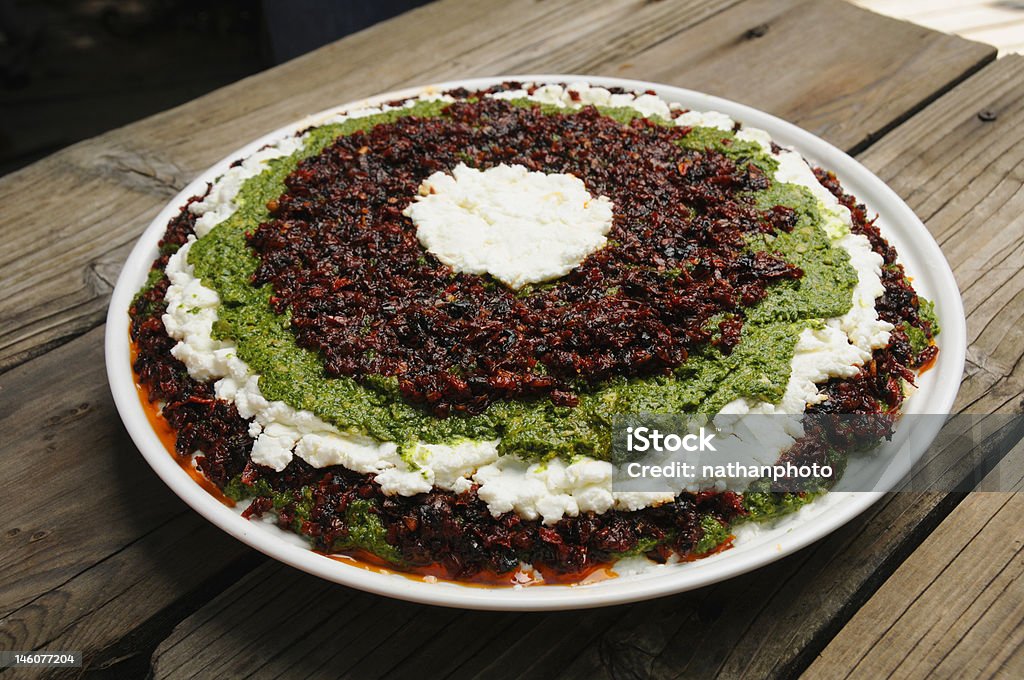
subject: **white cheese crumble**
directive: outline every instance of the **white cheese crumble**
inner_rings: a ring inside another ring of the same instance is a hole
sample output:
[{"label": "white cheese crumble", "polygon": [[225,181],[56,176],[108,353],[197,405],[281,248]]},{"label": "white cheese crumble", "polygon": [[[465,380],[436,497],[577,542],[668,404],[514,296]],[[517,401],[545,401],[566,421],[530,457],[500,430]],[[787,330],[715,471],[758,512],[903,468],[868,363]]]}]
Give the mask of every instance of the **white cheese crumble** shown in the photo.
[{"label": "white cheese crumble", "polygon": [[214,387],[217,398],[235,404],[240,416],[253,420],[249,433],[255,440],[251,453],[254,462],[281,472],[296,455],[317,468],[340,465],[360,473],[374,474],[386,494],[412,495],[428,490],[435,485],[448,490],[461,491],[467,488],[466,477],[479,467],[497,460],[497,441],[469,441],[449,446],[421,445],[410,457],[417,465],[411,466],[399,455],[397,444],[341,431],[309,411],[295,409],[283,402],[267,400],[260,391],[259,378],[236,354],[234,344],[213,339],[212,332],[219,300],[216,292],[202,285],[187,258],[195,238],[191,238],[169,259],[165,271],[171,283],[165,296],[167,309],[162,319],[168,334],[178,341],[170,353],[184,363],[190,375],[199,380],[216,380]]},{"label": "white cheese crumble", "polygon": [[[465,441],[449,445],[420,445],[403,459],[396,444],[342,431],[313,414],[264,397],[259,390],[259,377],[236,355],[235,345],[211,337],[219,303],[218,293],[202,285],[187,260],[194,237],[169,259],[166,272],[171,282],[166,295],[167,310],[162,319],[169,335],[178,341],[172,352],[198,381],[215,380],[216,397],[234,403],[243,418],[252,418],[253,462],[281,471],[296,455],[317,468],[338,465],[375,476],[386,494],[413,495],[436,487],[461,493],[477,483],[479,495],[495,516],[512,510],[529,519],[540,518],[547,524],[585,511],[634,510],[672,500],[673,493],[611,491],[612,465],[586,456],[567,463],[558,459],[538,464],[496,454],[498,441]],[[790,380],[780,404],[735,400],[722,413],[802,413],[807,405],[821,400],[816,384],[833,377],[851,377],[870,358],[872,350],[886,345],[892,326],[879,319],[873,303],[883,289],[880,277],[882,261],[864,237],[850,233],[850,213],[819,183],[799,153],[785,150],[775,156],[780,163],[774,179],[806,186],[817,197],[829,238],[848,253],[858,276],[851,310],[842,317],[825,320],[822,328],[803,330],[796,345]],[[512,206],[528,194],[533,201],[554,202],[555,211],[568,202],[567,213],[588,221],[587,235],[594,250],[602,245],[612,217],[610,200],[590,197],[580,180],[569,175],[548,175],[510,166],[481,172],[462,166],[449,174],[437,173],[425,182],[426,195],[408,209],[425,243],[443,261],[483,266],[474,253],[458,253],[458,236],[478,220],[491,226],[532,208]],[[206,198],[188,207],[198,218],[195,237],[201,238],[236,210],[235,198],[245,180],[262,172],[270,159],[292,154],[305,139],[290,137],[253,155],[218,179]],[[631,108],[668,119],[680,107],[648,94],[617,94],[582,83],[564,87],[557,85],[492,94],[497,99],[525,98],[569,108],[590,104]],[[520,252],[514,237],[495,246],[485,269],[510,285],[522,285],[541,272],[530,262],[501,262],[501,257]],[[733,129],[734,121],[723,113],[687,111],[673,119],[679,125]],[[521,197],[492,196],[505,190],[499,176],[486,177],[494,171],[523,183]],[[764,131],[743,127],[736,137],[759,144],[770,152],[771,139]],[[323,123],[375,114],[392,106],[340,114]],[[726,480],[696,480],[695,487],[710,482],[723,489]],[[462,221],[446,234],[442,220]],[[781,433],[777,445],[782,448],[794,433]],[[562,275],[576,264],[555,275],[549,262],[545,278]],[[528,225],[511,228],[513,234],[530,230]],[[571,260],[563,251],[559,268]],[[545,192],[562,194],[549,201]],[[545,219],[540,208],[530,214]]]},{"label": "white cheese crumble", "polygon": [[562,277],[579,265],[587,256],[605,245],[613,214],[612,202],[606,196],[593,197],[580,179],[570,174],[530,171],[524,166],[502,164],[482,171],[459,163],[450,173],[437,171],[421,183],[419,194],[404,212],[414,223],[420,243],[442,262],[457,271],[474,274],[490,274],[512,288]]},{"label": "white cheese crumble", "polygon": [[195,223],[194,231],[197,237],[202,238],[215,226],[233,215],[238,208],[233,199],[241,189],[245,181],[262,173],[266,168],[266,163],[272,159],[290,155],[302,147],[299,137],[289,137],[277,144],[260,150],[245,159],[241,164],[231,167],[211,185],[209,193],[201,200],[189,205],[189,211],[198,216]]}]

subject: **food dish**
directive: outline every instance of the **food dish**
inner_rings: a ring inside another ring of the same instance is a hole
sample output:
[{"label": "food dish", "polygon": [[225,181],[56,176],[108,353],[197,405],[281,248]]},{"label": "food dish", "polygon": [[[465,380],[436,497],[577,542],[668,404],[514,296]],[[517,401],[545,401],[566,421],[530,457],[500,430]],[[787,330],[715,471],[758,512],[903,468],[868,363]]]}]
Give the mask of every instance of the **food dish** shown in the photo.
[{"label": "food dish", "polygon": [[[230,496],[257,495],[250,514],[276,513],[330,550],[357,548],[417,568],[444,565],[444,576],[508,575],[581,576],[627,552],[673,561],[705,555],[727,546],[730,524],[753,509],[735,494],[684,494],[674,501],[607,489],[609,403],[703,412],[801,409],[831,376],[829,404],[847,397],[862,364],[880,351],[904,365],[931,361],[936,353],[899,269],[883,269],[881,241],[830,179],[825,182],[855,210],[849,235],[850,214],[795,154],[782,151],[754,128],[738,129],[723,115],[688,113],[655,97],[581,85],[533,88],[490,82],[463,101],[470,92],[439,89],[413,103],[395,96],[385,110],[350,112],[300,137],[285,135],[235,166],[174,219],[158,266],[171,277],[135,302],[133,330],[140,376],[155,398],[187,405],[164,410],[178,430],[182,452],[202,448],[202,471]],[[509,205],[544,206],[505,236],[462,248],[479,226],[510,219]],[[902,320],[925,337],[914,350],[887,342]],[[543,227],[557,247],[538,250],[531,222],[555,214]],[[903,393],[884,383],[872,392],[897,407]],[[655,235],[689,233],[671,243],[652,239],[651,219],[659,221]],[[879,318],[873,299],[885,289],[886,299]],[[524,556],[538,563],[536,570],[517,569]],[[293,153],[311,156],[294,173]],[[273,185],[291,172],[287,192]],[[754,366],[758,380],[737,380]]]}]

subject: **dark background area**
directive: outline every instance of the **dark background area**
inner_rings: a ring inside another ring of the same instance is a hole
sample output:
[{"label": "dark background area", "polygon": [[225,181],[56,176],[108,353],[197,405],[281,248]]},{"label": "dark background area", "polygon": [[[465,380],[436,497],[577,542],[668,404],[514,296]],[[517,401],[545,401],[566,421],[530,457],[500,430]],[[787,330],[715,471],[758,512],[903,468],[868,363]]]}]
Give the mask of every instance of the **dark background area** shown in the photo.
[{"label": "dark background area", "polygon": [[421,0],[0,0],[0,175],[11,172],[65,146],[176,105],[427,2]]}]

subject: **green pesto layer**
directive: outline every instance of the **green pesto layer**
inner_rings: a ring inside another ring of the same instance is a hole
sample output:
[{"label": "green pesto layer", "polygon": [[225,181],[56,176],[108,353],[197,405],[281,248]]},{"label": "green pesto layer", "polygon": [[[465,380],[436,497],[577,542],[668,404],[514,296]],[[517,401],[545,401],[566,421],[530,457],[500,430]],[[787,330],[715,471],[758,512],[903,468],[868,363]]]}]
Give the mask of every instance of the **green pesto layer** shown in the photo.
[{"label": "green pesto layer", "polygon": [[[313,413],[340,429],[410,446],[417,442],[442,443],[464,439],[502,439],[498,450],[528,459],[585,455],[604,460],[609,458],[611,425],[614,414],[646,412],[717,412],[724,404],[739,398],[776,403],[786,390],[795,343],[801,331],[849,311],[857,276],[845,251],[828,241],[817,199],[804,187],[781,182],[751,196],[759,206],[785,205],[794,209],[800,219],[791,233],[751,238],[751,249],[770,249],[804,270],[803,278],[774,285],[764,300],[748,312],[740,342],[728,356],[709,346],[695,352],[672,376],[612,380],[593,392],[582,394],[577,408],[558,407],[547,401],[496,403],[479,416],[437,419],[399,397],[396,379],[381,376],[359,383],[349,377],[327,377],[319,354],[296,346],[288,315],[274,315],[269,304],[271,286],[253,287],[250,282],[259,260],[246,244],[244,234],[269,216],[266,204],[285,192],[284,180],[302,159],[318,153],[336,138],[407,116],[444,116],[445,102],[420,102],[412,106],[317,128],[308,133],[303,147],[293,155],[268,161],[265,172],[246,181],[235,200],[238,210],[190,248],[189,260],[203,284],[215,290],[222,300],[213,334],[238,345],[238,354],[260,378],[259,387],[264,396]],[[755,163],[770,178],[778,164],[756,144],[735,139],[733,133],[696,127],[680,145],[697,149],[714,148],[741,162]],[[601,111],[624,121],[639,114],[628,109]],[[569,113],[554,106],[551,112]]]}]

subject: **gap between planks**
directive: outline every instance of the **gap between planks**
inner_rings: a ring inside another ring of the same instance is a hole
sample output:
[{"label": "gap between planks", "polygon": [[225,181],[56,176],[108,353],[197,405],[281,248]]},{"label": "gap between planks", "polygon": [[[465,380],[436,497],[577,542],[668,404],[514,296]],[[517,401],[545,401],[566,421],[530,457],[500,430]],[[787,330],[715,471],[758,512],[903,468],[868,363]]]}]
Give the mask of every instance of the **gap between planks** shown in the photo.
[{"label": "gap between planks", "polygon": [[929,677],[987,678],[992,677],[1018,678],[1024,676],[1024,539],[1019,526],[1024,507],[1021,472],[1024,467],[1024,443],[1019,444],[980,485],[1001,490],[975,493],[965,499],[891,576],[822,652],[803,676],[809,680],[818,678]]}]

